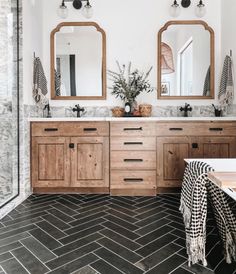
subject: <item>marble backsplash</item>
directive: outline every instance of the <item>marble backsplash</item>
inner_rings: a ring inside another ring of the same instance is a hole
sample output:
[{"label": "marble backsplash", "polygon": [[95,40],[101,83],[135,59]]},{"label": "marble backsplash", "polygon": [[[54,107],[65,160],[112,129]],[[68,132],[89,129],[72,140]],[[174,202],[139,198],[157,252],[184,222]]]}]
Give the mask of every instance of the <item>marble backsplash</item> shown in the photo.
[{"label": "marble backsplash", "polygon": [[[179,110],[181,106],[153,106],[152,117],[180,117],[184,114]],[[82,114],[83,117],[111,117],[112,115],[111,109],[115,106],[109,107],[102,107],[85,107],[85,113]],[[213,117],[215,116],[214,112],[214,108],[210,105],[209,106],[203,105],[198,106],[192,106],[193,111],[189,113],[189,116],[194,117]],[[73,106],[69,107],[56,107],[52,106],[51,111],[52,117],[76,117],[76,113],[72,111]],[[44,117],[42,109],[34,105],[24,105],[24,117]],[[231,106],[228,110],[224,112],[224,116],[236,116],[236,105]]]}]

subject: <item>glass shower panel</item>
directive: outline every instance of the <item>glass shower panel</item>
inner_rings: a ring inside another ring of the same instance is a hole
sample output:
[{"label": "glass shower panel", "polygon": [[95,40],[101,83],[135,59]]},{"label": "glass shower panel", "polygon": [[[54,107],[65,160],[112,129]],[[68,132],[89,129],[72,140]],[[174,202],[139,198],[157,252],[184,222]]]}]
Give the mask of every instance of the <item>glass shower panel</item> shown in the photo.
[{"label": "glass shower panel", "polygon": [[8,202],[18,195],[18,149],[19,145],[18,138],[19,110],[19,73],[18,54],[19,50],[18,11],[18,0],[0,0],[0,208]]}]

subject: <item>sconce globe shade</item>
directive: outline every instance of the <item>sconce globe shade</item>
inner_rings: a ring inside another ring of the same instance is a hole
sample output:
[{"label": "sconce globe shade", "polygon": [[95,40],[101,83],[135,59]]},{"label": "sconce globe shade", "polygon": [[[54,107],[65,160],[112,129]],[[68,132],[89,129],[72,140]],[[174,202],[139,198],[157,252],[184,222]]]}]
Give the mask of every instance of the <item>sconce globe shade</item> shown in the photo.
[{"label": "sconce globe shade", "polygon": [[68,12],[69,14],[67,6],[63,5],[65,6],[62,5],[59,7],[57,12],[59,17],[63,19],[66,19],[68,16]]},{"label": "sconce globe shade", "polygon": [[206,14],[206,10],[207,12],[205,5],[198,5],[195,10],[195,13],[197,17],[201,18],[205,16]]},{"label": "sconce globe shade", "polygon": [[88,19],[90,19],[93,15],[93,9],[91,5],[86,4],[83,8],[82,11],[83,16]]},{"label": "sconce globe shade", "polygon": [[178,5],[173,4],[170,8],[170,14],[171,16],[176,18],[177,17],[180,15],[181,10],[179,5],[177,4]]},{"label": "sconce globe shade", "polygon": [[80,0],[74,0],[73,3],[73,7],[76,9],[81,9],[82,7],[82,1]]}]

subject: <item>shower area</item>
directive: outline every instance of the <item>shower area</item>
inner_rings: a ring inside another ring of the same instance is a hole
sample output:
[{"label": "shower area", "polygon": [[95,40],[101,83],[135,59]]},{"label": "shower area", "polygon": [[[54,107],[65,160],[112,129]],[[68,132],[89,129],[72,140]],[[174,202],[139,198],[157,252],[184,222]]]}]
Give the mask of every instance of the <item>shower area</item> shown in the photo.
[{"label": "shower area", "polygon": [[19,5],[18,0],[0,0],[0,209],[19,195]]}]

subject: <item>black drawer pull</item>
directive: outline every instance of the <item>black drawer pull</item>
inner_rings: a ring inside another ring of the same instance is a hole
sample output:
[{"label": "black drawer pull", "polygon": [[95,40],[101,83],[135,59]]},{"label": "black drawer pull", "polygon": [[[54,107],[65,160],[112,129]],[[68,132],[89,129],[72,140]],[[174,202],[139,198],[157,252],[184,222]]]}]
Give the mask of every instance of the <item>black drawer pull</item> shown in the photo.
[{"label": "black drawer pull", "polygon": [[74,149],[75,148],[75,144],[74,143],[70,143],[69,146],[69,148]]},{"label": "black drawer pull", "polygon": [[142,182],[145,181],[141,178],[124,178],[124,182]]},{"label": "black drawer pull", "polygon": [[92,132],[97,131],[97,128],[84,128],[83,130],[88,132]]},{"label": "black drawer pull", "polygon": [[199,147],[198,143],[192,143],[192,148],[194,149],[198,149]]},{"label": "black drawer pull", "polygon": [[44,131],[49,132],[54,132],[59,130],[56,128],[45,128]]},{"label": "black drawer pull", "polygon": [[223,128],[209,128],[210,131],[223,131]]},{"label": "black drawer pull", "polygon": [[169,128],[170,131],[183,131],[183,128]]},{"label": "black drawer pull", "polygon": [[124,145],[143,145],[143,142],[124,142]]},{"label": "black drawer pull", "polygon": [[124,131],[141,131],[144,129],[141,127],[137,128],[124,128]]},{"label": "black drawer pull", "polygon": [[143,159],[124,159],[124,162],[143,162]]}]

